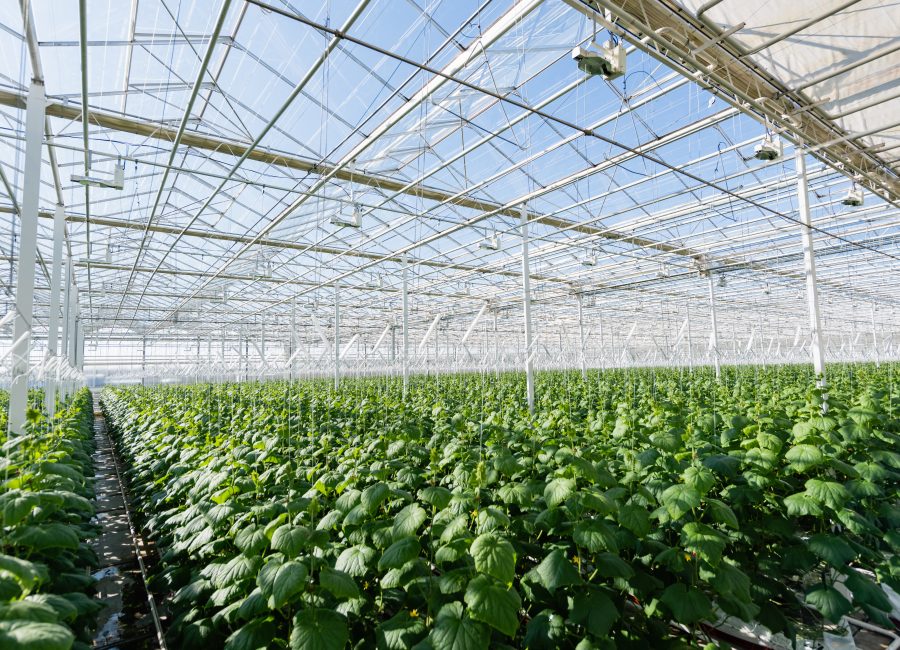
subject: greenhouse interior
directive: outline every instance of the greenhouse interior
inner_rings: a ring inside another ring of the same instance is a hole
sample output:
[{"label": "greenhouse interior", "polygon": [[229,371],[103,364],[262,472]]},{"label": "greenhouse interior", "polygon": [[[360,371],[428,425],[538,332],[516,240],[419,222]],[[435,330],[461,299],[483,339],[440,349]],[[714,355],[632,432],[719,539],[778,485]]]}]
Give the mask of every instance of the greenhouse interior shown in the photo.
[{"label": "greenhouse interior", "polygon": [[328,650],[355,649],[900,649],[900,383],[900,137],[900,2],[896,0],[319,0],[8,0],[0,4],[0,421],[0,648],[29,650],[185,648]]}]

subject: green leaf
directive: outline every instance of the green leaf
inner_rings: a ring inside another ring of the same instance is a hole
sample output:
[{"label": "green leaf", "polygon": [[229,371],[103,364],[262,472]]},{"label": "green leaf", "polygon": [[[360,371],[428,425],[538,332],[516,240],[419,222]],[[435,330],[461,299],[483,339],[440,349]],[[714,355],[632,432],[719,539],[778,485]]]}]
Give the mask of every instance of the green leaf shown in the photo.
[{"label": "green leaf", "polygon": [[573,532],[573,539],[577,545],[588,550],[592,553],[597,553],[606,550],[613,552],[618,552],[618,546],[614,529],[609,525],[601,520],[592,519],[577,523]]},{"label": "green leaf", "polygon": [[799,492],[784,498],[784,504],[787,510],[788,515],[793,516],[804,516],[808,515],[815,516],[820,516],[822,512],[818,501],[806,492]]},{"label": "green leaf", "polygon": [[711,471],[705,467],[691,466],[685,470],[682,477],[685,484],[695,489],[702,495],[707,493],[715,485],[716,481],[715,477]]},{"label": "green leaf", "polygon": [[408,611],[400,611],[390,619],[379,624],[376,629],[377,648],[388,650],[406,650],[413,647],[425,632],[425,623],[423,618],[417,616],[413,617]]},{"label": "green leaf", "polygon": [[619,618],[620,614],[613,602],[602,590],[590,587],[585,591],[577,593],[572,599],[568,618],[577,625],[581,625],[591,634],[597,637],[602,638],[606,636],[614,623]]},{"label": "green leaf", "polygon": [[516,554],[512,545],[506,540],[493,533],[485,533],[476,538],[471,545],[470,550],[477,571],[489,575],[506,584],[511,584],[515,576]]},{"label": "green leaf", "polygon": [[522,602],[516,591],[486,575],[479,575],[472,579],[468,584],[465,595],[465,602],[471,617],[487,624],[510,637],[514,637],[519,625],[518,612]]},{"label": "green leaf", "polygon": [[271,540],[271,546],[273,550],[281,552],[288,558],[297,558],[307,546],[310,536],[310,530],[304,526],[294,526],[289,524],[285,524],[276,529],[273,534]]},{"label": "green leaf", "polygon": [[309,608],[297,612],[293,619],[293,625],[290,635],[290,646],[292,650],[342,650],[346,646],[349,639],[349,633],[345,617],[335,611],[322,608]]},{"label": "green leaf", "polygon": [[15,525],[24,520],[41,501],[40,496],[34,493],[17,490],[12,490],[4,494],[0,495],[0,526],[6,527]]},{"label": "green leaf", "polygon": [[438,613],[429,637],[434,650],[486,650],[489,646],[491,634],[488,627],[468,616],[462,603],[458,602],[452,602],[443,606]]},{"label": "green leaf", "polygon": [[207,574],[211,581],[216,588],[220,588],[246,580],[254,578],[258,573],[261,563],[261,559],[257,557],[251,558],[244,555],[237,555],[225,564],[208,565],[215,568]]},{"label": "green leaf", "polygon": [[712,517],[715,522],[722,524],[736,530],[739,530],[739,522],[733,510],[722,501],[715,499],[707,499],[707,506]]},{"label": "green leaf", "polygon": [[675,484],[666,489],[660,497],[660,502],[666,509],[673,521],[676,521],[696,507],[700,505],[701,499],[701,494],[693,487],[683,484]]},{"label": "green leaf", "polygon": [[263,567],[257,577],[257,582],[271,609],[279,609],[292,600],[294,596],[304,590],[308,574],[307,566],[295,561],[289,561],[282,564],[275,562],[270,562]]},{"label": "green leaf", "polygon": [[822,463],[825,458],[819,448],[810,444],[798,444],[790,448],[785,455],[785,459],[789,462],[794,470],[800,472],[806,471]]},{"label": "green leaf", "polygon": [[834,567],[840,569],[856,557],[856,552],[841,538],[824,533],[811,536],[807,542],[808,547],[814,554]]},{"label": "green leaf", "polygon": [[319,581],[322,588],[330,592],[336,597],[341,599],[350,598],[355,598],[359,596],[359,590],[357,585],[353,578],[347,573],[324,566],[319,575]]},{"label": "green leaf", "polygon": [[374,513],[377,509],[390,495],[390,487],[381,481],[365,488],[361,495],[360,502],[365,510],[370,514]]},{"label": "green leaf", "polygon": [[544,490],[544,499],[548,507],[555,507],[562,503],[574,493],[576,485],[575,480],[566,478],[555,478],[547,483]]},{"label": "green leaf", "polygon": [[42,551],[50,549],[78,549],[79,541],[77,532],[71,527],[61,523],[45,523],[38,526],[28,525],[14,529],[9,535],[8,540],[11,545],[28,549]]},{"label": "green leaf", "polygon": [[841,617],[851,611],[852,607],[850,602],[838,591],[835,588],[823,585],[818,585],[806,592],[806,602],[814,607],[828,620],[834,623],[838,623]]},{"label": "green leaf", "polygon": [[618,513],[618,523],[635,534],[638,538],[642,538],[649,534],[650,530],[650,523],[649,514],[645,508],[632,504],[620,506]]},{"label": "green leaf", "polygon": [[45,567],[25,560],[7,555],[0,554],[0,577],[11,577],[19,584],[23,591],[27,593],[33,591],[35,587],[49,580],[49,576]]},{"label": "green leaf", "polygon": [[805,482],[806,493],[820,505],[825,505],[835,510],[839,510],[850,497],[846,489],[842,484],[830,481],[825,481],[817,479],[810,479]]},{"label": "green leaf", "polygon": [[14,601],[7,603],[0,603],[0,620],[17,620],[37,622],[55,623],[59,622],[56,610],[48,604],[29,600],[22,601]]},{"label": "green leaf", "polygon": [[234,538],[235,544],[242,552],[248,555],[255,555],[260,553],[265,550],[268,545],[269,541],[265,534],[263,529],[252,524],[238,531]]},{"label": "green leaf", "polygon": [[713,564],[718,563],[726,544],[726,540],[723,535],[708,525],[696,522],[688,522],[681,531],[682,544],[687,551],[691,552]]},{"label": "green leaf", "polygon": [[627,579],[632,577],[635,573],[631,566],[615,554],[605,552],[597,555],[595,559],[595,566],[598,575],[610,578],[622,578]]},{"label": "green leaf", "polygon": [[382,571],[393,568],[400,568],[405,564],[419,555],[421,548],[419,541],[416,537],[409,536],[400,539],[389,546],[384,552],[378,563],[378,568]]},{"label": "green leaf", "polygon": [[442,510],[448,506],[452,497],[452,493],[447,488],[440,486],[430,486],[419,491],[419,497],[425,502],[431,505],[438,510]]},{"label": "green leaf", "polygon": [[550,552],[534,570],[539,581],[552,595],[558,587],[581,584],[582,579],[577,570],[567,558],[562,550],[557,549]]},{"label": "green leaf", "polygon": [[856,571],[848,571],[845,581],[845,585],[853,594],[854,601],[861,604],[867,605],[886,612],[892,611],[892,604],[882,588],[872,580]]},{"label": "green leaf", "polygon": [[277,632],[274,622],[269,618],[263,618],[250,621],[230,635],[226,640],[224,650],[268,650],[272,645],[273,640]]},{"label": "green leaf", "polygon": [[670,609],[678,622],[688,625],[695,623],[701,620],[714,617],[710,601],[704,593],[693,587],[689,588],[681,583],[676,583],[669,586],[660,597],[660,601]]},{"label": "green leaf", "polygon": [[373,559],[376,551],[370,547],[363,545],[356,545],[342,551],[335,564],[335,569],[344,572],[353,577],[360,577],[366,574],[368,570],[368,566]]},{"label": "green leaf", "polygon": [[416,503],[412,503],[403,508],[394,518],[392,532],[395,540],[415,534],[428,516],[426,511]]},{"label": "green leaf", "polygon": [[69,650],[74,642],[74,636],[68,628],[60,624],[41,622],[19,621],[0,621],[0,647],[22,650]]}]

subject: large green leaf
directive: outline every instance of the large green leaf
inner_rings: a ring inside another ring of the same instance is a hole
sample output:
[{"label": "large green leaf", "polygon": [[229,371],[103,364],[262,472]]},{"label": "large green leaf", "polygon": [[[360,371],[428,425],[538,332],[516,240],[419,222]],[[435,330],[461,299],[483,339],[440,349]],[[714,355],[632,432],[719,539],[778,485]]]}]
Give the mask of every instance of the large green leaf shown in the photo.
[{"label": "large green leaf", "polygon": [[9,534],[8,539],[11,545],[31,550],[66,549],[77,549],[79,542],[78,533],[71,527],[61,523],[45,523],[38,526],[29,525],[16,528]]},{"label": "large green leaf", "polygon": [[281,552],[288,558],[295,558],[299,556],[308,545],[310,537],[310,530],[304,526],[297,526],[286,524],[276,529],[273,534],[271,540],[271,546],[273,550]]},{"label": "large green leaf", "polygon": [[715,499],[707,499],[707,507],[714,521],[727,526],[736,530],[740,528],[738,519],[733,510],[722,501]]},{"label": "large green leaf", "polygon": [[319,581],[322,588],[328,591],[338,598],[355,598],[359,596],[359,590],[357,584],[350,575],[342,571],[324,567],[319,574]]},{"label": "large green leaf", "polygon": [[45,567],[20,558],[7,555],[0,554],[0,577],[11,577],[19,584],[23,591],[27,593],[33,591],[35,587],[49,580],[49,576]]},{"label": "large green leaf", "polygon": [[451,501],[452,495],[451,491],[444,487],[440,486],[430,486],[419,491],[420,498],[425,502],[431,505],[437,510],[441,510],[447,507]]},{"label": "large green leaf", "polygon": [[676,521],[701,503],[701,495],[699,491],[693,487],[685,484],[675,484],[664,490],[660,497],[660,502],[666,509],[671,519]]},{"label": "large green leaf", "polygon": [[886,612],[890,612],[893,608],[891,602],[885,593],[881,586],[880,586],[867,577],[854,570],[850,570],[846,576],[845,585],[852,593],[855,602],[873,607]]},{"label": "large green leaf", "polygon": [[544,498],[548,507],[554,507],[561,504],[573,494],[575,490],[576,484],[573,479],[563,478],[554,478],[547,483],[544,490]]},{"label": "large green leaf", "polygon": [[24,520],[36,506],[40,505],[41,499],[38,494],[16,490],[12,490],[4,494],[0,495],[0,526],[13,526]]},{"label": "large green leaf", "polygon": [[400,611],[390,619],[379,624],[376,629],[376,638],[378,650],[406,650],[413,647],[416,643],[425,633],[426,629],[424,619],[416,612]]},{"label": "large green leaf", "polygon": [[817,479],[808,479],[805,484],[807,494],[819,504],[827,506],[835,510],[840,509],[850,496],[846,489],[842,484],[831,481],[825,481]]},{"label": "large green leaf", "polygon": [[365,510],[370,514],[374,513],[379,506],[390,496],[390,488],[384,482],[379,482],[367,487],[362,491],[360,502]]},{"label": "large green leaf", "polygon": [[569,619],[577,625],[583,626],[588,632],[597,637],[605,637],[615,622],[619,618],[620,614],[611,599],[600,589],[589,587],[584,591],[580,591],[572,598],[569,613]]},{"label": "large green leaf", "polygon": [[279,609],[288,603],[293,601],[295,596],[305,589],[308,571],[305,565],[295,560],[282,563],[270,562],[263,567],[257,577],[257,582],[271,609]]},{"label": "large green leaf", "polygon": [[810,444],[798,444],[790,448],[785,455],[785,459],[789,462],[794,470],[800,472],[804,472],[822,463],[825,458],[819,448]]},{"label": "large green leaf", "polygon": [[235,544],[242,552],[248,555],[255,555],[260,553],[265,550],[268,545],[269,541],[265,534],[263,529],[255,525],[251,524],[239,531],[234,538]]},{"label": "large green leaf", "polygon": [[808,493],[804,491],[790,495],[784,498],[784,504],[787,510],[788,515],[793,516],[804,516],[808,515],[815,516],[820,516],[822,512],[819,501]]},{"label": "large green leaf", "polygon": [[394,518],[392,530],[394,539],[398,540],[403,537],[407,536],[414,535],[427,518],[427,513],[421,506],[416,503],[412,503],[403,508]]},{"label": "large green leaf", "polygon": [[593,553],[600,552],[606,550],[613,552],[618,552],[618,544],[616,539],[615,530],[608,524],[603,521],[594,519],[590,519],[578,523],[573,532],[573,539],[575,543]]},{"label": "large green leaf", "polygon": [[0,647],[18,650],[69,650],[74,642],[74,636],[68,628],[62,625],[54,623],[23,621],[0,621]]},{"label": "large green leaf", "polygon": [[226,563],[210,565],[213,569],[205,574],[211,581],[216,588],[220,588],[246,580],[254,578],[257,574],[262,563],[261,558],[255,557],[252,558],[241,554],[234,557]]},{"label": "large green leaf", "polygon": [[642,538],[649,534],[650,530],[650,523],[649,514],[645,508],[634,504],[629,504],[620,506],[617,517],[618,521],[621,525],[635,534],[638,538]]},{"label": "large green leaf", "polygon": [[375,550],[370,547],[363,545],[356,545],[342,551],[337,560],[334,568],[351,576],[360,577],[367,573],[369,565],[375,557]]},{"label": "large green leaf", "polygon": [[469,549],[474,561],[476,570],[494,577],[504,583],[511,584],[515,575],[516,554],[512,545],[506,540],[493,533],[485,533],[476,538]]},{"label": "large green leaf", "polygon": [[839,622],[840,618],[851,611],[851,604],[838,590],[833,587],[822,585],[818,585],[806,592],[806,602],[816,608],[825,618],[834,623]]},{"label": "large green leaf", "polygon": [[349,633],[345,617],[336,611],[320,608],[310,608],[299,611],[294,617],[289,642],[292,650],[342,650],[346,646],[349,639]]},{"label": "large green leaf", "polygon": [[455,601],[443,606],[438,613],[429,636],[433,650],[486,650],[490,642],[490,630],[486,625],[471,618],[467,613],[462,603]]},{"label": "large green leaf", "polygon": [[271,618],[264,618],[251,621],[231,634],[226,640],[224,650],[267,650],[272,647],[274,638],[277,632],[276,626]]},{"label": "large green leaf", "polygon": [[695,522],[687,522],[681,532],[682,544],[687,551],[691,552],[713,564],[718,563],[726,544],[726,538],[720,533],[706,524]]},{"label": "large green leaf", "polygon": [[845,565],[856,557],[856,553],[850,545],[842,539],[836,536],[825,533],[813,535],[807,540],[807,545],[810,551],[823,560],[827,562],[837,569],[843,569]]},{"label": "large green leaf", "polygon": [[716,482],[715,476],[710,470],[705,467],[699,466],[691,466],[686,469],[682,476],[684,483],[698,491],[702,496],[710,491]]},{"label": "large green leaf", "polygon": [[582,579],[578,571],[567,558],[564,551],[558,549],[550,552],[538,566],[533,570],[539,581],[546,589],[552,593],[557,589],[564,586],[581,584]]},{"label": "large green leaf", "polygon": [[678,622],[689,625],[708,618],[712,618],[714,614],[710,601],[702,591],[692,587],[688,587],[681,583],[676,583],[669,586],[660,597],[660,601],[670,609]]},{"label": "large green leaf", "polygon": [[470,581],[465,592],[465,600],[470,616],[491,626],[509,637],[514,637],[519,624],[518,611],[521,605],[521,599],[515,590],[486,575],[478,575]]},{"label": "large green leaf", "polygon": [[387,569],[395,568],[399,568],[419,555],[421,548],[419,541],[416,537],[409,536],[400,539],[389,546],[384,552],[378,563],[378,568],[383,571]]}]

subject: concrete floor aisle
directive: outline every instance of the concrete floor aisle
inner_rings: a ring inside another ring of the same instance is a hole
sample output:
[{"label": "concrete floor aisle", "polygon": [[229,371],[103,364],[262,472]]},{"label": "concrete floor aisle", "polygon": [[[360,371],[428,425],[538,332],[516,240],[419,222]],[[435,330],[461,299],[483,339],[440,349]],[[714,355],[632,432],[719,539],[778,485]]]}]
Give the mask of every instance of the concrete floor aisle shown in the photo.
[{"label": "concrete floor aisle", "polygon": [[94,453],[96,503],[95,521],[103,528],[93,544],[99,558],[101,568],[95,573],[97,597],[105,606],[98,616],[98,626],[94,641],[95,648],[131,650],[161,648],[137,554],[140,543],[136,544],[130,528],[124,490],[120,480],[121,468],[117,466],[117,461],[99,404],[99,396],[94,392],[95,423],[94,428],[96,449]]}]

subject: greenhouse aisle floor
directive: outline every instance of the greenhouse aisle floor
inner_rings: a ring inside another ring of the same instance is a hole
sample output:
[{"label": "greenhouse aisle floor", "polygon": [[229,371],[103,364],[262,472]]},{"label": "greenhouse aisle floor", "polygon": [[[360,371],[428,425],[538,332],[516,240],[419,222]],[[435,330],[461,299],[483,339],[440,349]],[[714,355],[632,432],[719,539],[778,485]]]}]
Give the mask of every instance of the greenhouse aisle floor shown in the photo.
[{"label": "greenhouse aisle floor", "polygon": [[98,626],[94,641],[95,648],[114,648],[130,649],[155,648],[159,646],[136,551],[136,545],[130,529],[124,491],[120,479],[116,458],[103,416],[99,409],[98,397],[95,393],[95,451],[93,456],[95,472],[96,512],[95,521],[102,528],[93,546],[100,560],[100,568],[95,572],[97,597],[105,606],[98,616]]}]

